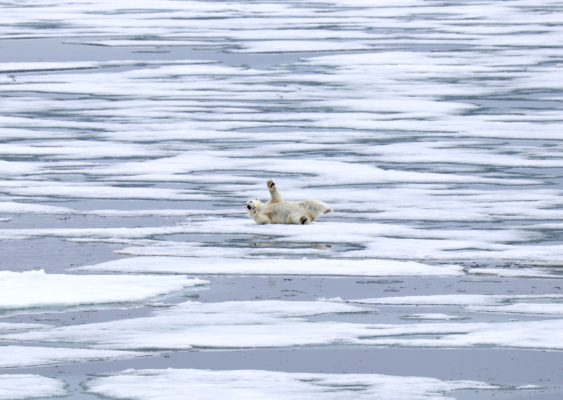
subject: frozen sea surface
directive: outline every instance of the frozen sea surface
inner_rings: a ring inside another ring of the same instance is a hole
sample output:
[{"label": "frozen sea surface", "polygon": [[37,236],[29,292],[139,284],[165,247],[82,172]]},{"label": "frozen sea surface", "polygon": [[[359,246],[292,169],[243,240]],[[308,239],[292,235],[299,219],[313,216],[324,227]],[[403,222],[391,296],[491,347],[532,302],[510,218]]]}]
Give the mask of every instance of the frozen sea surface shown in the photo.
[{"label": "frozen sea surface", "polygon": [[[292,399],[553,399],[563,397],[563,130],[563,5],[554,0],[465,1],[264,1],[242,2],[196,1],[37,1],[0,3],[0,317],[0,398],[134,399],[245,397]],[[273,178],[287,199],[319,198],[335,211],[309,226],[257,226],[241,207],[250,198],[268,199],[265,180]]]},{"label": "frozen sea surface", "polygon": [[56,379],[43,377],[29,374],[2,374],[0,377],[0,399],[5,400],[12,400],[29,399],[62,396],[66,394],[64,386],[64,382]]},{"label": "frozen sea surface", "polygon": [[[88,388],[92,392],[115,398],[162,399],[172,398],[179,399],[202,399],[220,398],[243,399],[255,398],[284,399],[317,399],[322,400],[351,399],[371,399],[375,398],[383,400],[403,399],[422,400],[447,398],[443,395],[455,390],[484,389],[493,388],[479,382],[463,381],[445,382],[433,379],[412,377],[394,377],[378,375],[340,374],[292,374],[276,372],[246,370],[232,371],[180,370],[155,370],[127,371],[122,375],[98,379],[88,382]],[[163,386],[170,387],[166,392],[161,391]]]}]

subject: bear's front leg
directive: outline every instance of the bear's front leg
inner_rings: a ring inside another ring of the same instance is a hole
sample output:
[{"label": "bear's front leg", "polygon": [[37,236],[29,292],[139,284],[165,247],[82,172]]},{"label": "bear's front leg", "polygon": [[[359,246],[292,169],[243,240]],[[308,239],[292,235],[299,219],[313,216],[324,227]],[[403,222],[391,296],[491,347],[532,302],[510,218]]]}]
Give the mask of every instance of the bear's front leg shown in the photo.
[{"label": "bear's front leg", "polygon": [[257,224],[270,224],[271,222],[271,220],[268,215],[258,212],[257,212],[253,214],[253,218]]}]

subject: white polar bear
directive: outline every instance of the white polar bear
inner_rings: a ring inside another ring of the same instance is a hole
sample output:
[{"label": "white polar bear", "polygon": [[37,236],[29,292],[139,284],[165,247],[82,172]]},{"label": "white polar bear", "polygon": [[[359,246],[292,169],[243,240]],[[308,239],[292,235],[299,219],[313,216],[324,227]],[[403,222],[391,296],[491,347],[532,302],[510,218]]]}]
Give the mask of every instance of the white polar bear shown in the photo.
[{"label": "white polar bear", "polygon": [[249,216],[259,224],[309,224],[316,220],[320,215],[328,213],[332,211],[327,205],[320,201],[316,200],[306,200],[298,202],[287,201],[282,198],[278,190],[276,184],[271,180],[267,180],[267,186],[270,192],[271,198],[266,204],[257,199],[250,200],[245,203],[245,207]]}]

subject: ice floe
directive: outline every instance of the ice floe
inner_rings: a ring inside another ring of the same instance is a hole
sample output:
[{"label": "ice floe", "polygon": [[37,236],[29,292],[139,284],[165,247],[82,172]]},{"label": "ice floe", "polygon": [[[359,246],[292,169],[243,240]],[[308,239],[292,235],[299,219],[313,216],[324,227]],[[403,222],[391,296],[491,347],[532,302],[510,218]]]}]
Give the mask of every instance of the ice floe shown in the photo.
[{"label": "ice floe", "polygon": [[16,331],[34,329],[45,327],[46,325],[42,324],[28,323],[16,323],[4,322],[0,322],[0,332],[5,332]]},{"label": "ice floe", "polygon": [[410,314],[403,317],[403,319],[412,320],[433,320],[437,321],[444,320],[452,320],[463,319],[463,317],[452,315],[440,313],[420,313],[418,314]]},{"label": "ice floe", "polygon": [[[448,323],[438,323],[431,325],[418,324],[415,328],[407,329],[396,327],[383,328],[373,335],[371,339],[366,339],[366,344],[382,346],[429,347],[509,347],[534,349],[559,350],[563,349],[563,320],[559,319],[553,320],[507,322],[501,323],[459,323],[455,325]],[[417,337],[419,334],[427,337]]]},{"label": "ice floe", "polygon": [[466,309],[470,311],[483,312],[503,313],[512,314],[524,314],[541,316],[544,315],[549,315],[558,316],[563,315],[563,303],[543,303],[517,303],[504,305],[486,306],[488,305],[478,306],[470,306]]},{"label": "ice floe", "polygon": [[[505,277],[520,278],[542,278],[559,279],[563,278],[563,274],[558,271],[558,269],[550,270],[546,268],[474,268],[468,271],[470,274],[479,275],[489,275]],[[552,264],[556,266],[560,266],[560,263],[552,259],[546,254],[549,249],[542,249],[542,256],[536,255],[535,262],[542,264]],[[530,259],[533,259],[530,254]]]},{"label": "ice floe", "polygon": [[492,305],[499,306],[505,303],[521,300],[528,300],[532,301],[550,299],[559,300],[563,299],[563,295],[557,294],[533,295],[492,295],[470,294],[442,294],[438,295],[410,296],[400,296],[351,300],[354,303],[365,304],[388,305],[420,305],[424,306],[435,305],[458,306],[485,306]]},{"label": "ice floe", "polygon": [[94,361],[111,359],[111,360],[140,357],[146,356],[146,353],[121,351],[104,350],[82,349],[59,347],[18,346],[17,346],[1,346],[2,350],[0,356],[0,368],[16,368],[76,362]]},{"label": "ice floe", "polygon": [[205,348],[234,348],[279,347],[310,345],[319,345],[344,341],[351,341],[366,329],[360,325],[323,323],[315,324],[302,320],[303,317],[323,314],[344,313],[362,313],[370,310],[366,307],[338,302],[319,301],[315,302],[272,301],[236,301],[220,303],[201,303],[189,301],[155,313],[149,317],[64,327],[49,330],[3,335],[3,339],[16,340],[33,340],[51,342],[63,341],[86,344],[91,347],[109,349],[143,350]]},{"label": "ice floe", "polygon": [[[240,258],[272,256],[305,256],[313,255],[330,258],[407,260],[422,263],[458,264],[471,260],[480,263],[467,271],[471,274],[516,277],[558,278],[562,275],[547,267],[559,265],[563,252],[563,246],[559,244],[537,244],[545,235],[536,230],[527,230],[520,226],[516,228],[478,229],[451,228],[431,230],[405,221],[401,222],[335,221],[326,220],[310,226],[260,226],[243,216],[233,217],[233,209],[227,209],[216,216],[207,210],[152,211],[142,210],[137,212],[121,211],[86,211],[83,215],[116,216],[188,216],[189,221],[167,226],[150,226],[134,228],[26,228],[0,229],[0,237],[4,240],[21,240],[33,238],[55,237],[84,242],[105,241],[129,245],[119,253],[138,256],[203,257],[213,258],[220,251],[225,257]],[[154,236],[171,237],[184,234],[206,235],[210,238],[226,235],[227,241],[199,241],[184,242],[173,240],[153,240]],[[509,268],[482,268],[490,262],[516,265]],[[59,209],[48,209],[44,211],[58,213]],[[35,212],[31,205],[27,210]],[[532,268],[540,265],[544,268]]]},{"label": "ice floe", "polygon": [[[346,222],[323,224],[327,231],[299,233],[276,230],[277,240],[349,243],[360,249],[347,252],[346,257],[364,257],[440,261],[472,260],[556,264],[563,254],[561,244],[537,245],[544,235],[536,221],[563,219],[561,191],[545,187],[548,172],[562,166],[560,147],[536,141],[520,142],[530,130],[538,133],[533,140],[557,138],[559,134],[549,117],[526,119],[494,109],[501,114],[481,113],[474,97],[497,92],[499,87],[464,82],[446,83],[446,77],[505,74],[509,71],[514,81],[533,87],[535,81],[523,77],[521,63],[535,67],[552,56],[535,49],[532,55],[514,49],[500,52],[494,62],[478,52],[478,63],[469,64],[467,54],[411,52],[403,49],[305,58],[297,63],[303,73],[281,65],[268,70],[189,60],[140,63],[128,60],[99,63],[67,63],[72,72],[65,71],[65,63],[5,64],[5,71],[28,72],[0,86],[7,94],[27,91],[25,101],[17,96],[5,97],[12,116],[2,118],[10,138],[37,137],[37,130],[71,130],[49,140],[4,142],[0,151],[7,156],[35,155],[41,157],[42,163],[11,161],[7,168],[20,177],[1,184],[2,193],[37,205],[20,208],[20,212],[37,213],[62,212],[35,204],[43,199],[112,199],[213,202],[231,206],[264,191],[262,179],[248,177],[254,173],[283,175],[282,185],[287,196],[324,197]],[[85,240],[146,238],[159,230],[13,230],[0,232],[2,238],[25,238],[51,235]],[[160,228],[160,233],[238,233],[271,235],[273,231],[211,216],[188,227]],[[161,247],[125,249],[123,254],[209,256],[209,248]],[[76,118],[29,118],[28,113],[37,108],[50,109],[55,116],[61,106]],[[61,182],[43,177],[63,172],[86,176],[89,182]],[[235,36],[250,49],[257,32],[230,30],[226,34]],[[97,135],[87,142],[77,133],[91,128],[91,119],[96,121]],[[238,257],[254,254],[253,250],[223,249],[229,256]],[[335,36],[333,31],[307,29],[314,38]],[[206,3],[197,3],[201,10],[231,14]],[[296,47],[297,41],[288,40],[289,32],[268,28]],[[476,228],[471,223],[502,222],[501,226]],[[347,31],[347,35],[368,39],[371,32]],[[163,187],[162,182],[181,182],[190,188]],[[125,18],[145,18],[144,13],[119,14]],[[271,125],[283,131],[272,142]],[[209,36],[223,41],[224,35],[213,29]],[[98,215],[117,215],[120,210],[105,210]],[[433,231],[419,226],[429,223],[439,224]],[[371,233],[356,221],[371,222]],[[294,17],[292,5],[280,7]],[[552,74],[551,67],[544,65],[542,75]],[[48,102],[35,93],[54,95]],[[260,45],[274,44],[281,39],[271,38]],[[188,209],[167,215],[191,215]],[[85,10],[67,5],[73,14]],[[311,16],[318,22],[318,11],[313,7]],[[65,96],[81,96],[70,104]],[[512,170],[523,168],[533,169],[525,174]],[[393,229],[381,230],[383,220]],[[366,13],[379,7],[364,5]],[[56,70],[56,76],[45,73],[46,69]],[[446,31],[462,29],[448,25]],[[377,92],[379,102],[370,101]],[[142,96],[136,93],[142,82]],[[533,129],[541,119],[541,129]],[[545,270],[545,278],[555,275]]]},{"label": "ice floe", "polygon": [[191,193],[179,190],[160,188],[152,188],[122,187],[110,185],[91,184],[61,183],[34,181],[21,182],[17,184],[11,183],[2,183],[0,189],[14,196],[35,197],[44,198],[42,197],[64,198],[68,199],[79,198],[114,199],[151,199],[155,200],[160,199],[187,200],[206,200],[210,197],[201,194]]},{"label": "ice floe", "polygon": [[26,162],[8,161],[0,160],[0,168],[3,174],[10,176],[25,176],[34,173],[39,172],[40,166],[35,163],[31,162]]},{"label": "ice floe", "polygon": [[[538,316],[554,316],[563,315],[563,295],[559,294],[529,295],[488,295],[466,294],[451,294],[447,295],[403,296],[350,300],[351,303],[376,305],[391,305],[424,307],[435,306],[458,306],[469,312],[487,312],[503,314],[522,314]],[[442,318],[438,317],[443,314],[437,314],[436,318],[424,318],[425,315],[435,315],[433,314],[414,314],[416,315],[407,317],[417,319],[416,316],[423,316],[419,319],[456,319],[455,317],[449,318],[447,315]]]},{"label": "ice floe", "polygon": [[67,395],[64,382],[57,379],[45,377],[39,375],[25,374],[0,374],[0,400],[16,400],[23,399],[44,398]]},{"label": "ice floe", "polygon": [[72,210],[66,207],[50,206],[38,204],[34,204],[11,202],[0,202],[0,213],[13,214],[67,214],[72,213]]},{"label": "ice floe", "polygon": [[[528,245],[523,242],[541,239],[541,234],[520,229],[486,229],[478,230],[450,229],[428,230],[412,227],[405,223],[358,223],[322,221],[307,228],[286,226],[259,226],[250,221],[224,216],[220,219],[204,216],[186,223],[167,228],[141,228],[129,231],[125,230],[0,230],[0,236],[6,238],[52,235],[65,237],[116,238],[124,239],[148,237],[158,232],[163,235],[183,233],[222,235],[255,235],[244,242],[252,245],[240,252],[241,248],[216,244],[204,246],[193,243],[189,245],[171,241],[167,242],[149,243],[125,249],[122,254],[169,256],[213,256],[209,253],[214,246],[224,247],[226,255],[231,257],[256,256],[275,253],[300,254],[305,256],[313,250],[323,247],[325,251],[315,253],[324,257],[335,257],[410,260],[424,263],[428,261],[454,263],[470,259],[485,263],[491,261],[535,264],[557,264],[559,255],[563,255],[563,245]],[[514,268],[490,269],[477,268],[469,273],[480,274],[489,273],[504,276],[558,277],[557,272],[539,268],[535,269],[515,267]],[[348,251],[334,251],[330,248],[335,245],[352,246]],[[303,250],[303,244],[308,244],[308,248]]]},{"label": "ice floe", "polygon": [[497,387],[482,382],[470,381],[444,381],[432,378],[416,377],[406,377],[371,374],[336,374],[292,373],[256,370],[220,371],[185,369],[167,369],[163,370],[127,370],[112,376],[96,378],[87,382],[89,392],[110,398],[129,398],[141,400],[157,400],[170,398],[200,400],[215,398],[243,399],[256,398],[273,398],[283,400],[309,399],[328,400],[368,399],[393,400],[399,399],[420,400],[431,400],[447,399],[452,392],[460,390],[480,390],[493,389]]},{"label": "ice floe", "polygon": [[361,260],[329,259],[283,259],[269,258],[257,259],[198,257],[131,257],[94,265],[74,268],[74,270],[97,272],[154,273],[194,274],[245,275],[311,275],[334,276],[454,276],[463,275],[463,270],[460,266],[452,265],[433,266],[415,262],[390,260],[366,259]]},{"label": "ice floe", "polygon": [[188,279],[184,277],[113,275],[87,275],[47,274],[43,271],[30,271],[22,272],[0,271],[0,310],[15,310],[27,308],[56,307],[132,302],[140,301],[186,288],[205,284],[209,282],[198,279]]},{"label": "ice floe", "polygon": [[[484,322],[444,322],[392,324],[355,323],[341,322],[333,314],[363,314],[376,311],[367,305],[356,305],[333,301],[293,302],[271,301],[237,301],[214,303],[187,302],[158,311],[147,317],[21,332],[1,335],[1,339],[13,341],[56,342],[61,341],[98,349],[129,350],[222,349],[258,348],[333,345],[400,346],[411,347],[460,347],[489,346],[562,350],[563,346],[563,320],[559,319],[488,323]],[[314,320],[314,315],[324,315],[321,321]]]}]

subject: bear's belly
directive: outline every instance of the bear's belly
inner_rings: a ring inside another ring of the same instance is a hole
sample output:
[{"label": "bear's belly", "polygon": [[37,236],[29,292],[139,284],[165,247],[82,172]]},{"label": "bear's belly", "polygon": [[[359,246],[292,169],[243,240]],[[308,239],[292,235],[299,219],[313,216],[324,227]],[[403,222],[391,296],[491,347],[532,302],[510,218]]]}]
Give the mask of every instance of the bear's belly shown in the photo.
[{"label": "bear's belly", "polygon": [[299,207],[293,203],[286,202],[278,204],[272,206],[269,215],[270,215],[271,223],[276,224],[291,224],[296,222],[291,218],[293,213],[299,213]]}]

